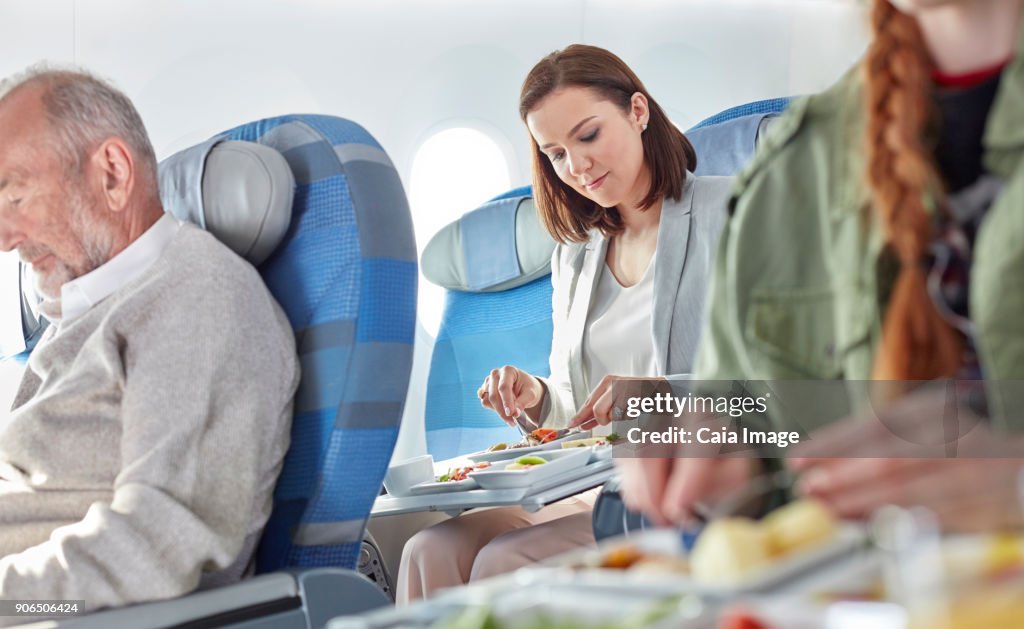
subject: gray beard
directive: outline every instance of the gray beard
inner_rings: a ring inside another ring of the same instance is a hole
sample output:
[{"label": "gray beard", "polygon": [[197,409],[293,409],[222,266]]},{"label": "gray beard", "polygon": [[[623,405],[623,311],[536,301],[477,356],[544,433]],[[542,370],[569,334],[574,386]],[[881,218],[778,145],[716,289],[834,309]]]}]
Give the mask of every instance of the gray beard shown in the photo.
[{"label": "gray beard", "polygon": [[42,299],[38,305],[38,311],[46,318],[52,322],[56,322],[60,320],[62,315],[62,302],[60,298],[52,298],[42,293],[38,288],[38,283],[36,291]]},{"label": "gray beard", "polygon": [[98,221],[94,212],[90,212],[87,199],[77,191],[71,191],[68,198],[70,219],[69,226],[72,234],[77,240],[87,259],[85,268],[73,269],[62,262],[58,262],[51,275],[51,281],[57,280],[56,295],[50,292],[42,285],[43,279],[40,275],[34,273],[34,287],[41,300],[38,308],[41,313],[52,321],[59,321],[62,316],[62,299],[61,292],[64,284],[90,272],[101,266],[109,260],[114,238],[112,226]]}]

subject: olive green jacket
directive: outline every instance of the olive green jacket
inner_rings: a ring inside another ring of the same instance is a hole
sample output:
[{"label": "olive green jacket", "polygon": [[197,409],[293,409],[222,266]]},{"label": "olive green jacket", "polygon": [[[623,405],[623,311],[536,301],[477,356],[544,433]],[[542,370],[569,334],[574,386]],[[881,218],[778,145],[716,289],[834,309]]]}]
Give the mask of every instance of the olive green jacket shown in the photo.
[{"label": "olive green jacket", "polygon": [[[796,102],[770,130],[755,159],[737,179],[712,278],[707,325],[696,359],[695,380],[757,379],[843,379],[852,381],[869,379],[885,306],[879,295],[886,295],[897,270],[881,254],[884,244],[879,226],[872,221],[864,173],[862,80],[857,67],[827,91]],[[970,279],[970,311],[993,416],[1002,424],[1023,429],[1024,375],[1024,150],[1024,32],[1022,28],[1015,58],[1005,71],[983,137],[985,168],[1005,180],[1005,188],[988,212],[976,240]]]}]

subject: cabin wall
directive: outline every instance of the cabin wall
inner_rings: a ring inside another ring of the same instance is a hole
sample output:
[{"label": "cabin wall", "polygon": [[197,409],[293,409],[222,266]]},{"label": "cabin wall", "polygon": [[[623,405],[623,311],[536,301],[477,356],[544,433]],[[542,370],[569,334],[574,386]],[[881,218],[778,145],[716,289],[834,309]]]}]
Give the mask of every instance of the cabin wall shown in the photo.
[{"label": "cabin wall", "polygon": [[483,121],[485,129],[498,133],[514,158],[509,165],[513,186],[528,182],[528,152],[517,110],[518,89],[527,71],[543,54],[577,41],[608,47],[629,63],[683,129],[726,107],[756,99],[818,91],[828,85],[861,54],[865,39],[863,8],[856,2],[832,0],[488,0],[295,0],[273,2],[266,0],[50,0],[33,4],[20,0],[0,0],[0,75],[8,75],[41,58],[79,64],[113,80],[133,98],[148,124],[158,156],[165,156],[245,120],[292,112],[329,113],[348,117],[366,126],[388,150],[404,179],[408,179],[415,150],[439,123]]}]

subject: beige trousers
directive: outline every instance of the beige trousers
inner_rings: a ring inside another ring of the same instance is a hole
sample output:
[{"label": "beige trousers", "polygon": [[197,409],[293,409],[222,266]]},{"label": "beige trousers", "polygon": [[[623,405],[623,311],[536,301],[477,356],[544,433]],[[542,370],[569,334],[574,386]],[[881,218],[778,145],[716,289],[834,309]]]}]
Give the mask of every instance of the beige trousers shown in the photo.
[{"label": "beige trousers", "polygon": [[590,516],[599,488],[530,513],[519,507],[507,507],[472,511],[422,530],[411,538],[404,547],[396,586],[396,602],[400,605],[429,596],[438,590],[505,573],[569,550],[595,544]]}]

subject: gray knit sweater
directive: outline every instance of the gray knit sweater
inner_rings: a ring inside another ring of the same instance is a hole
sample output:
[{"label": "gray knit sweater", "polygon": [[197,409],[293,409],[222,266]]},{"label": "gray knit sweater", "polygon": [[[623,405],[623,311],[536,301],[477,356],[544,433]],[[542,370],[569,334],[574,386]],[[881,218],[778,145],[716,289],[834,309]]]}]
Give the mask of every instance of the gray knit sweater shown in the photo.
[{"label": "gray knit sweater", "polygon": [[32,354],[9,417],[0,416],[0,599],[84,599],[87,610],[176,596],[195,590],[202,578],[227,574],[237,579],[269,514],[272,490],[288,446],[292,399],[299,378],[293,334],[287,320],[253,268],[205,232],[186,223],[151,268],[76,319],[49,329]]}]

